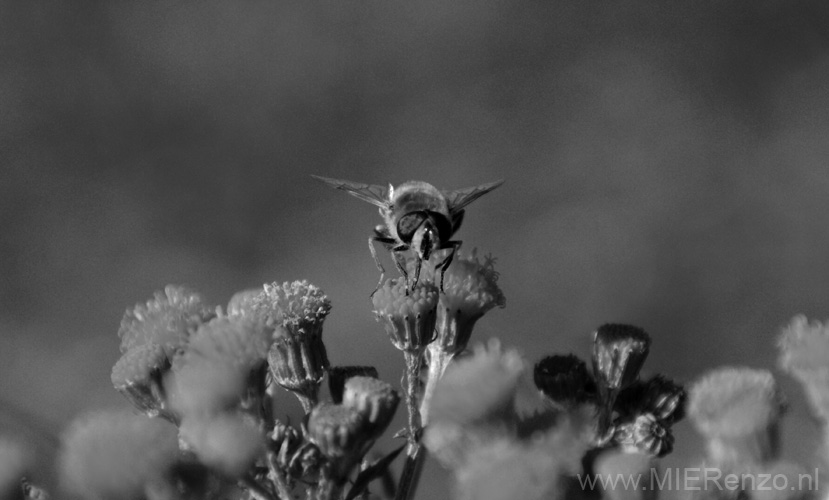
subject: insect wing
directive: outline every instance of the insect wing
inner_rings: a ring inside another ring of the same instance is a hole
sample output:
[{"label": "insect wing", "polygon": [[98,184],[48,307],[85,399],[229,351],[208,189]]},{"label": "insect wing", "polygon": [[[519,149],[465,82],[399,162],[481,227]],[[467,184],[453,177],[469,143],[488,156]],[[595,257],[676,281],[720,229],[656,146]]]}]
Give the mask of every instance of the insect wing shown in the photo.
[{"label": "insect wing", "polygon": [[461,211],[464,207],[485,194],[500,186],[504,181],[500,180],[495,182],[484,184],[478,186],[460,189],[448,192],[444,192],[449,208],[450,214],[454,215]]},{"label": "insect wing", "polygon": [[312,177],[325,183],[335,189],[342,190],[364,201],[385,209],[389,208],[388,189],[382,186],[359,183],[350,181],[312,175]]}]

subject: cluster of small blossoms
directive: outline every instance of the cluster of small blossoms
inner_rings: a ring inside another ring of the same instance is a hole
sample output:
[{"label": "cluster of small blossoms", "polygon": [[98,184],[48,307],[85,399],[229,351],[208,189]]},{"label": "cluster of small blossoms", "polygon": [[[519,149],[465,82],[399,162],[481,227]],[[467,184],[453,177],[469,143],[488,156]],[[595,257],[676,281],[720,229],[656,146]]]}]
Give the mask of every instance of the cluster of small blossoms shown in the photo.
[{"label": "cluster of small blossoms", "polygon": [[[436,253],[431,262],[421,262],[414,259],[407,260],[408,276],[414,276],[416,268],[420,267],[419,279],[414,287],[410,288],[407,276],[385,281],[372,296],[376,319],[383,324],[392,344],[403,353],[406,365],[405,391],[408,414],[408,428],[406,432],[408,443],[407,457],[400,483],[400,498],[409,498],[413,496],[425,455],[420,442],[424,426],[429,424],[435,387],[454,358],[465,350],[475,324],[486,312],[497,306],[504,307],[506,299],[497,284],[498,274],[494,269],[494,259],[488,258],[481,263],[474,252],[470,256],[456,255],[444,273],[442,262]],[[420,379],[423,366],[427,368],[425,385]]]},{"label": "cluster of small blossoms", "polygon": [[701,468],[716,468],[723,476],[736,478],[734,488],[714,488],[704,482],[690,487],[691,499],[756,499],[773,498],[783,500],[810,499],[816,491],[794,487],[769,491],[755,478],[784,476],[788,485],[799,485],[799,478],[807,472],[800,465],[780,459],[779,435],[781,420],[786,408],[784,398],[771,372],[767,370],[742,367],[722,367],[706,373],[691,386],[688,407],[688,414],[696,429],[706,441],[706,456]]},{"label": "cluster of small blossoms", "polygon": [[[426,446],[446,465],[454,470],[460,498],[470,498],[469,491],[476,491],[479,498],[525,498],[578,497],[583,494],[573,476],[589,470],[619,473],[615,468],[637,466],[640,473],[649,474],[655,459],[671,452],[673,443],[671,426],[684,417],[685,390],[681,386],[661,376],[640,380],[639,373],[649,351],[650,338],[643,330],[627,325],[605,324],[595,333],[592,371],[575,355],[557,355],[546,357],[536,364],[533,373],[535,387],[528,398],[527,362],[513,350],[503,351],[497,343],[475,350],[473,355],[457,362],[437,385],[432,402],[429,425],[426,432]],[[490,463],[494,454],[515,458],[500,463],[497,473]],[[532,465],[518,459],[519,455],[534,457]]]},{"label": "cluster of small blossoms", "polygon": [[[96,415],[78,420],[64,437],[61,474],[67,493],[96,499],[135,498],[158,499],[223,498],[239,487],[247,497],[259,500],[293,499],[302,489],[309,499],[331,500],[368,494],[368,482],[385,476],[396,451],[372,463],[365,460],[368,451],[390,424],[400,399],[393,387],[378,379],[373,367],[330,367],[322,336],[323,323],[332,306],[321,289],[304,281],[266,284],[259,290],[246,290],[233,295],[224,313],[221,307],[208,307],[198,295],[182,287],[169,286],[150,301],[126,312],[120,330],[122,356],[113,366],[112,383],[145,416]],[[307,412],[302,426],[298,428],[274,418],[274,392],[278,386],[295,393]],[[327,373],[333,401],[319,401],[318,392]]]}]

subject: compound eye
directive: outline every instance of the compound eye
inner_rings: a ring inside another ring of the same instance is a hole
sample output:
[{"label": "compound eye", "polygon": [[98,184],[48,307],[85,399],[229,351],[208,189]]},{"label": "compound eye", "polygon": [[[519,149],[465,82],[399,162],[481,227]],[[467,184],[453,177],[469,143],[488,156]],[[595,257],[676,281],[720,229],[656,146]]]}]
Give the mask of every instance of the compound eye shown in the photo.
[{"label": "compound eye", "polygon": [[405,242],[410,242],[416,231],[427,217],[427,215],[423,212],[413,212],[406,214],[399,219],[397,223],[397,233],[401,240]]}]

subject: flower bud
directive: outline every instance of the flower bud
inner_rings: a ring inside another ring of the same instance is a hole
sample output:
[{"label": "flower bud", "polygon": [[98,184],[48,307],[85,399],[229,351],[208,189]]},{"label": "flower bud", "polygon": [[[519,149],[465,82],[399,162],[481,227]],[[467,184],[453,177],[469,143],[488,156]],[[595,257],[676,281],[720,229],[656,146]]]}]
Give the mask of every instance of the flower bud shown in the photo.
[{"label": "flower bud", "polygon": [[534,380],[536,387],[552,400],[557,403],[565,406],[569,406],[586,402],[593,398],[595,394],[595,385],[585,363],[573,354],[548,356],[537,363],[534,370]]},{"label": "flower bud", "polygon": [[328,368],[328,377],[329,391],[332,399],[335,404],[341,404],[345,387],[346,381],[352,377],[359,376],[378,378],[378,373],[375,367],[369,366],[338,366]]},{"label": "flower bud", "polygon": [[673,450],[674,438],[669,428],[660,421],[653,415],[648,413],[640,415],[633,421],[620,425],[615,430],[614,439],[626,452],[641,452],[656,457],[663,457]]},{"label": "flower bud", "polygon": [[645,331],[637,327],[619,324],[606,324],[599,327],[595,334],[593,354],[593,362],[594,374],[600,391],[605,390],[617,390],[625,388],[636,380],[640,370],[648,354],[651,340]]},{"label": "flower bud", "polygon": [[786,406],[770,371],[745,368],[720,368],[705,375],[692,386],[689,398],[688,413],[698,431],[707,438],[709,458],[716,464],[754,464],[767,462],[777,455],[778,424]]},{"label": "flower bud", "polygon": [[274,381],[284,388],[315,402],[317,398],[318,389],[328,367],[328,361],[325,347],[320,336],[299,334],[292,333],[288,328],[279,325],[274,331],[274,341],[270,349],[268,356],[270,371]]},{"label": "flower bud", "polygon": [[133,347],[123,354],[113,367],[111,378],[114,387],[123,395],[138,409],[152,418],[166,413],[166,403],[162,383],[162,376],[170,367],[170,362],[161,346],[153,343]]},{"label": "flower bud", "polygon": [[372,298],[376,319],[384,324],[386,330],[394,346],[400,350],[412,352],[421,351],[435,338],[436,310],[438,298],[438,291],[436,286],[429,282],[421,281],[410,293],[407,289],[407,283],[404,279],[386,280],[383,286],[376,291]]},{"label": "flower bud", "polygon": [[358,376],[350,378],[346,382],[342,405],[357,409],[366,421],[368,433],[372,439],[379,438],[391,422],[400,400],[398,393],[388,384],[376,378]]},{"label": "flower bud", "polygon": [[308,421],[308,430],[310,439],[330,461],[332,465],[331,475],[338,481],[344,481],[353,467],[360,462],[368,447],[373,441],[366,429],[366,423],[360,412],[356,408],[326,403],[321,403],[311,411]]}]

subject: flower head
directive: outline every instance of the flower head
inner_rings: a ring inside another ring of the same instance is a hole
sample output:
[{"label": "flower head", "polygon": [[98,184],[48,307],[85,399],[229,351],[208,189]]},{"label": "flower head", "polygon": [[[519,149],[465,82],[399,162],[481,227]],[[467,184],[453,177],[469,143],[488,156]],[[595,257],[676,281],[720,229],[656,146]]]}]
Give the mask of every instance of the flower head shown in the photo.
[{"label": "flower head", "polygon": [[673,450],[674,438],[669,427],[659,420],[652,414],[646,413],[638,416],[632,421],[618,426],[615,430],[614,440],[628,451],[634,451],[657,457],[663,457]]},{"label": "flower head", "polygon": [[322,335],[322,325],[331,308],[331,302],[321,289],[304,280],[291,282],[265,284],[263,291],[252,299],[254,311],[270,325],[275,326],[280,325],[285,327],[294,334],[303,335]]},{"label": "flower head", "polygon": [[178,458],[178,446],[175,428],[164,421],[118,412],[103,412],[85,416],[74,421],[64,434],[62,450],[59,460],[59,470],[62,483],[71,492],[85,498],[115,499],[120,498],[137,498],[143,495],[148,484],[165,481]]},{"label": "flower head", "polygon": [[255,316],[256,297],[263,293],[263,287],[258,288],[248,289],[236,293],[232,296],[227,306],[227,316]]},{"label": "flower head", "polygon": [[367,430],[367,422],[359,410],[355,407],[325,403],[320,403],[310,412],[308,420],[308,431],[310,440],[332,464],[332,476],[339,481],[344,481],[353,467],[361,460],[368,448],[374,442]]},{"label": "flower head", "polygon": [[691,387],[687,412],[698,431],[709,439],[709,453],[718,461],[756,463],[764,462],[776,454],[776,426],[785,408],[784,400],[771,373],[766,370],[728,367],[710,371]]},{"label": "flower head", "polygon": [[182,287],[167,285],[163,293],[158,291],[153,300],[148,301],[145,305],[139,304],[124,314],[118,334],[121,339],[121,353],[125,352],[131,348],[152,343],[160,345],[170,359],[180,349],[186,345],[189,336],[200,325],[215,316],[214,310],[206,306],[199,295]]},{"label": "flower head", "polygon": [[272,339],[272,330],[261,323],[244,317],[220,317],[202,325],[191,337],[187,352],[186,357],[199,357],[216,362],[227,363],[238,367],[244,370],[251,370],[265,362]]},{"label": "flower head", "polygon": [[394,346],[401,350],[408,351],[416,351],[424,348],[434,339],[435,333],[436,311],[438,299],[438,290],[433,283],[421,280],[417,286],[409,293],[406,281],[402,279],[386,280],[372,297],[376,319],[384,323],[385,328]]},{"label": "flower head", "polygon": [[476,346],[471,356],[459,360],[449,368],[444,376],[437,385],[430,410],[431,422],[448,421],[463,425],[471,425],[492,420],[508,419],[514,415],[515,393],[526,364],[518,352],[512,349],[504,351],[497,340],[493,340],[485,347],[480,345]]},{"label": "flower head", "polygon": [[387,383],[376,378],[359,376],[350,378],[346,381],[342,405],[355,408],[360,412],[367,424],[367,431],[373,439],[379,438],[391,422],[400,400],[399,394]]},{"label": "flower head", "polygon": [[785,408],[784,400],[771,373],[766,370],[727,367],[710,371],[692,386],[688,406],[688,412],[698,430],[706,436],[735,436],[754,432],[759,429],[765,429],[782,415]]},{"label": "flower head", "polygon": [[329,364],[325,347],[320,337],[316,335],[295,335],[288,328],[278,325],[274,331],[274,341],[270,349],[268,356],[270,371],[273,378],[280,386],[316,403],[318,390]]},{"label": "flower head", "polygon": [[[600,455],[595,462],[596,475],[603,478],[637,478],[652,477],[652,469],[655,465],[652,454],[630,451],[608,450]],[[614,482],[605,486],[603,498],[607,497],[611,500],[624,500],[638,498],[651,498],[640,489],[645,485],[638,482],[633,486],[637,491],[631,491],[627,483],[623,484]]]},{"label": "flower head", "polygon": [[791,322],[784,330],[778,341],[778,345],[780,352],[778,363],[781,368],[798,379],[804,387],[808,399],[814,411],[824,420],[829,420],[829,326],[816,321],[810,322],[803,315],[794,317]]},{"label": "flower head", "polygon": [[328,382],[330,395],[334,403],[339,404],[342,400],[346,382],[352,377],[358,376],[378,378],[378,373],[375,367],[369,366],[337,366],[328,368]]},{"label": "flower head", "polygon": [[199,459],[206,465],[219,471],[229,477],[238,477],[248,470],[253,464],[256,459],[264,450],[264,440],[262,435],[255,425],[237,413],[227,412],[204,418],[185,418],[181,426],[181,435]]},{"label": "flower head", "polygon": [[584,403],[592,399],[595,393],[595,385],[585,363],[573,354],[568,355],[558,355],[548,356],[535,365],[534,378],[535,385],[548,397],[557,403],[567,406]]},{"label": "flower head", "polygon": [[137,346],[125,352],[114,366],[110,377],[114,387],[128,399],[136,408],[152,417],[160,415],[164,410],[165,404],[163,391],[161,383],[162,375],[170,368],[170,361],[160,345],[153,343],[149,343],[141,346]]},{"label": "flower head", "polygon": [[[485,257],[481,263],[474,248],[469,257],[458,253],[444,275],[443,292],[440,296],[437,315],[438,335],[436,342],[442,349],[455,353],[463,351],[468,343],[475,323],[487,312],[495,307],[506,307],[506,298],[497,283],[499,274],[494,268],[495,259],[490,256]],[[431,266],[424,276],[436,282],[435,270]]]}]

